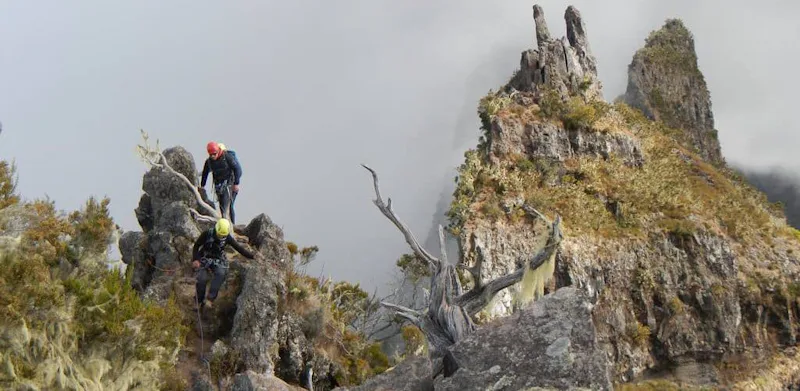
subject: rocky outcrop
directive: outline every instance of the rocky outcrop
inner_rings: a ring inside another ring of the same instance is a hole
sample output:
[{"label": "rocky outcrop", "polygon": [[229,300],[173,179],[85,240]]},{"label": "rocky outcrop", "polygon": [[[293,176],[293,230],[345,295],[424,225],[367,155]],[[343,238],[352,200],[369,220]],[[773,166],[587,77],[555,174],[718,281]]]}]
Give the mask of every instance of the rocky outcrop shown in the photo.
[{"label": "rocky outcrop", "polygon": [[549,122],[526,123],[516,118],[499,118],[491,122],[489,149],[489,160],[496,164],[514,155],[518,155],[530,158],[545,158],[563,162],[567,159],[583,156],[593,156],[607,159],[614,155],[622,159],[627,164],[634,166],[640,166],[644,160],[638,140],[629,134],[623,133],[603,133],[585,129],[566,129],[562,126]]},{"label": "rocky outcrop", "polygon": [[444,376],[436,379],[435,390],[527,389],[533,387],[564,389],[585,388],[596,390],[612,390],[605,352],[599,345],[592,317],[592,305],[584,290],[569,287],[558,290],[518,312],[515,316],[505,318],[482,328],[466,339],[455,344],[444,359]]},{"label": "rocky outcrop", "polygon": [[[480,110],[485,139],[469,154],[458,179],[454,207],[464,266],[480,265],[480,273],[488,278],[503,276],[529,258],[543,235],[539,226],[514,214],[522,203],[534,204],[547,215],[561,214],[566,235],[557,254],[553,278],[544,290],[549,293],[570,286],[585,292],[595,305],[591,315],[598,348],[606,354],[611,383],[636,381],[644,377],[674,380],[678,383],[724,388],[743,380],[759,382],[758,373],[777,373],[775,358],[788,353],[797,341],[800,292],[796,282],[800,272],[800,241],[772,205],[724,166],[716,139],[709,95],[699,71],[691,35],[679,21],[668,21],[664,29],[651,35],[645,48],[637,52],[630,70],[630,84],[626,100],[649,115],[649,119],[627,106],[588,100],[583,92],[569,88],[568,78],[546,79],[547,69],[565,70],[560,56],[541,56],[555,50],[539,7],[534,9],[539,50],[531,51],[540,63],[519,72],[505,90],[487,95]],[[466,380],[453,385],[453,389],[491,381],[514,381],[510,375],[503,379],[503,364],[492,371],[469,359],[474,356],[497,362],[503,358],[478,354],[479,347],[497,352],[498,346],[486,343],[464,353]],[[511,286],[490,304],[480,332],[490,335],[498,318],[516,319],[518,310],[513,299],[520,286]],[[569,107],[555,106],[531,92],[548,85],[559,91]],[[576,126],[567,119],[581,117],[586,125],[619,115],[607,132],[593,126]],[[571,27],[571,47],[589,47],[583,29]],[[436,387],[452,380],[438,378]],[[519,343],[529,349],[532,340]],[[660,119],[672,129],[651,120]],[[587,62],[584,70],[596,64]]]},{"label": "rocky outcrop", "polygon": [[691,33],[679,19],[672,19],[667,21],[661,29],[652,33],[647,39],[644,47],[636,52],[628,68],[628,82],[627,89],[623,98],[626,103],[641,110],[648,118],[664,121],[668,126],[687,131],[686,145],[694,148],[706,161],[719,165],[724,163],[714,123],[710,95],[704,78],[698,67],[694,41]]},{"label": "rocky outcrop", "polygon": [[[247,225],[234,225],[234,237],[252,251],[263,255],[263,260],[247,260],[234,251],[229,252],[230,267],[226,281],[213,308],[202,317],[203,336],[201,342],[194,305],[194,276],[190,265],[192,244],[201,232],[211,227],[211,223],[195,220],[191,209],[198,211],[196,196],[184,182],[166,170],[153,168],[143,175],[143,193],[136,211],[142,231],[123,232],[119,244],[123,262],[133,269],[131,285],[145,297],[164,302],[174,295],[185,311],[185,318],[192,320],[190,340],[196,340],[198,351],[202,345],[205,351],[193,354],[207,354],[220,368],[236,368],[235,373],[222,373],[219,379],[209,379],[204,368],[197,371],[197,378],[192,381],[194,389],[215,389],[211,385],[216,383],[242,390],[281,389],[291,390],[299,389],[286,383],[305,384],[310,368],[316,390],[332,389],[335,371],[340,369],[316,350],[312,340],[306,337],[307,326],[301,316],[280,308],[287,294],[286,274],[292,260],[282,230],[264,213],[255,216]],[[198,180],[192,155],[180,146],[163,151],[168,163],[197,186]]]},{"label": "rocky outcrop", "polygon": [[275,352],[277,348],[277,308],[279,297],[285,290],[281,283],[282,281],[276,270],[268,266],[244,265],[242,274],[243,284],[241,292],[236,302],[237,311],[234,317],[231,333],[231,348],[238,352],[245,367],[258,373],[272,373],[274,369]]},{"label": "rocky outcrop", "polygon": [[361,386],[349,389],[353,391],[372,390],[412,390],[416,391],[437,390],[516,390],[541,388],[546,389],[576,389],[611,390],[611,381],[605,351],[601,346],[595,330],[591,298],[582,289],[567,287],[545,296],[511,316],[485,324],[474,333],[449,348],[443,359],[434,364],[426,357],[409,358],[388,371],[369,380]]},{"label": "rocky outcrop", "polygon": [[[713,235],[699,233],[688,238],[678,237],[654,238],[649,242],[617,242],[614,250],[608,250],[607,244],[600,240],[587,238],[568,238],[558,259],[559,267],[557,271],[559,284],[569,284],[582,288],[599,299],[595,311],[599,334],[605,348],[615,358],[614,373],[616,380],[630,381],[647,369],[668,361],[677,367],[691,367],[742,348],[751,343],[743,341],[747,333],[738,285],[739,264],[728,241]],[[709,375],[712,379],[717,380],[715,375]]]},{"label": "rocky outcrop", "polygon": [[586,33],[585,25],[578,10],[572,6],[567,7],[564,17],[567,27],[567,35],[559,39],[552,39],[545,21],[543,9],[538,4],[533,6],[533,13],[535,25],[537,48],[527,50],[522,53],[519,70],[506,87],[511,87],[519,91],[534,92],[539,93],[543,87],[557,91],[563,96],[580,94],[590,99],[598,97],[602,98],[602,84],[598,79],[596,61],[591,51]]}]

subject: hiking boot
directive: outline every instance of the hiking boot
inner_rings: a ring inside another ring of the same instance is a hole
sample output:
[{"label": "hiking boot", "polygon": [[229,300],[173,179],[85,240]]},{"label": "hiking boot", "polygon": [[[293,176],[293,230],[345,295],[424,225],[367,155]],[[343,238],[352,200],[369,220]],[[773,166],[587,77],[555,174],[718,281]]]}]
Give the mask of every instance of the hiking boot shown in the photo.
[{"label": "hiking boot", "polygon": [[213,302],[210,300],[206,299],[204,302],[205,308],[208,309],[213,309]]}]

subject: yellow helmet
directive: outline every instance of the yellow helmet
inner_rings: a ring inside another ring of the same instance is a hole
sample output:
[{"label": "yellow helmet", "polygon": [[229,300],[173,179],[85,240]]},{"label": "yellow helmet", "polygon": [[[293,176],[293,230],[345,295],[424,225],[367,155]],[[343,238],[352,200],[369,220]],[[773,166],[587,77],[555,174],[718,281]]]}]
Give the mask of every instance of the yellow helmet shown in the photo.
[{"label": "yellow helmet", "polygon": [[215,229],[217,236],[222,237],[228,236],[230,232],[230,228],[231,224],[230,224],[229,220],[225,219],[226,218],[222,218],[217,221],[217,222],[215,226]]},{"label": "yellow helmet", "polygon": [[226,150],[226,146],[222,143],[218,143],[218,145],[221,151],[222,149],[222,151]]}]

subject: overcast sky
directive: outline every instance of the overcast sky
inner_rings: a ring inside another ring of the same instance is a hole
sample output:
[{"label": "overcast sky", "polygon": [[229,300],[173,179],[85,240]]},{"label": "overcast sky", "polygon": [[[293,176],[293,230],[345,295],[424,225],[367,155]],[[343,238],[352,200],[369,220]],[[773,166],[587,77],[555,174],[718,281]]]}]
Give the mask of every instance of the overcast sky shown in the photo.
[{"label": "overcast sky", "polygon": [[[220,140],[236,150],[245,170],[237,205],[238,222],[243,223],[262,211],[284,228],[287,239],[303,245],[317,244],[321,251],[312,271],[318,272],[324,263],[326,273],[372,288],[386,279],[397,257],[408,250],[398,230],[374,207],[371,179],[360,163],[371,165],[381,175],[383,195],[392,197],[396,211],[420,237],[427,235],[440,193],[466,149],[475,146],[479,132],[475,110],[479,97],[507,80],[519,63],[520,52],[535,45],[532,2],[516,0],[360,1],[116,1],[4,1],[0,2],[0,158],[16,160],[20,177],[19,190],[28,198],[50,195],[61,209],[77,209],[89,195],[110,196],[114,219],[126,230],[139,230],[133,211],[141,194],[141,178],[146,169],[134,152],[143,128],[164,146],[183,145],[201,166],[207,140]],[[695,36],[700,66],[708,80],[724,155],[730,162],[752,166],[780,165],[797,168],[798,135],[796,93],[800,88],[796,70],[800,32],[796,19],[800,2],[612,0],[577,0],[570,2],[541,1],[552,35],[565,35],[564,10],[572,3],[581,10],[609,101],[625,90],[627,64],[648,33],[670,17],[681,17]]]}]

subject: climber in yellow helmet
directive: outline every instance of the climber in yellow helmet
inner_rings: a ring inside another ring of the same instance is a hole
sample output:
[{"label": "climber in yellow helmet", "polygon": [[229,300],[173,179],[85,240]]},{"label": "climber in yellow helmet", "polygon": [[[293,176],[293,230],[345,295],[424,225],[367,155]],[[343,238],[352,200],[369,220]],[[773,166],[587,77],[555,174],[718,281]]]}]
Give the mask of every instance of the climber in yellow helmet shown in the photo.
[{"label": "climber in yellow helmet", "polygon": [[[254,259],[255,255],[242,246],[231,234],[232,225],[228,219],[220,218],[212,228],[203,232],[196,240],[193,247],[192,264],[195,270],[199,269],[196,284],[196,302],[200,307],[204,306],[210,308],[226,278],[229,266],[224,247],[229,244],[238,252],[249,259]],[[206,286],[209,280],[209,272],[214,274],[208,294],[206,297]]]}]

